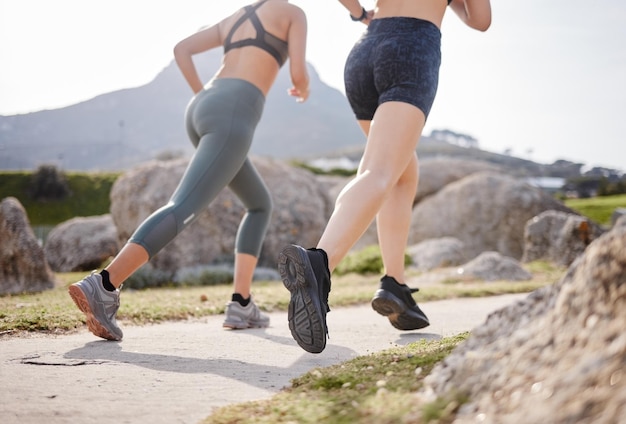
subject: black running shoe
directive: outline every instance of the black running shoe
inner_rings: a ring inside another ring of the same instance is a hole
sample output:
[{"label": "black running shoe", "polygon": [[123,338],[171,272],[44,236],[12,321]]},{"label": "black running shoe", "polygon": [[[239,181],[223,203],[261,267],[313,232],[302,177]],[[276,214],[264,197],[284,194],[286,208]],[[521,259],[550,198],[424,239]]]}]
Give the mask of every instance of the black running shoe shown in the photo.
[{"label": "black running shoe", "polygon": [[429,326],[429,321],[425,314],[417,305],[411,294],[412,293],[418,291],[418,289],[412,289],[403,284],[400,284],[392,277],[385,275],[381,280],[380,289],[377,290],[371,302],[372,308],[381,315],[386,316],[394,327],[400,330],[412,330],[419,329]]},{"label": "black running shoe", "polygon": [[291,297],[288,310],[288,321],[291,334],[301,348],[311,353],[321,353],[325,348],[328,331],[326,323],[326,315],[330,310],[328,306],[328,296],[331,284],[326,253],[320,249],[305,249],[296,245],[289,245],[280,252],[278,260],[278,268],[284,285],[291,293]]}]

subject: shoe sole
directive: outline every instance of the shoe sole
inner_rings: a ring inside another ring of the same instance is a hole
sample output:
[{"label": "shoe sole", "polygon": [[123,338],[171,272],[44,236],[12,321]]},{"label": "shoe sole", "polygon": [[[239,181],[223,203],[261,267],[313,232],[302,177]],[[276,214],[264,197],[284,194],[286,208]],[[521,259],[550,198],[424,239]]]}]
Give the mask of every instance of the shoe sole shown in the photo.
[{"label": "shoe sole", "polygon": [[117,341],[122,340],[120,338],[105,328],[95,317],[92,311],[87,298],[82,290],[77,286],[71,285],[68,290],[71,297],[76,305],[86,316],[86,323],[91,333],[97,336],[108,340]]},{"label": "shoe sole", "polygon": [[424,328],[430,325],[426,317],[404,306],[403,302],[394,295],[385,290],[379,289],[372,300],[371,305],[374,310],[381,315],[386,316],[389,320],[392,326],[400,330],[414,330]]},{"label": "shoe sole", "polygon": [[[295,246],[289,246],[280,252],[278,260],[278,269],[285,287],[290,291],[291,295],[288,311],[288,322],[292,336],[301,348],[310,353],[319,353],[324,350],[326,343],[326,331],[321,310],[321,302],[319,298],[316,278],[313,274],[310,262],[304,250]],[[316,282],[314,288],[310,282],[310,281]]]}]

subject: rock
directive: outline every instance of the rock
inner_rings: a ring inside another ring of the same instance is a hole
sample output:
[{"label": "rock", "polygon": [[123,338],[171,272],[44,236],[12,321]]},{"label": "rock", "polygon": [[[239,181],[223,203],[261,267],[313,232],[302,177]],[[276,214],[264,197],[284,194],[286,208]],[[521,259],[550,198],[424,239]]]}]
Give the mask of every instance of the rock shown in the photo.
[{"label": "rock", "polygon": [[455,237],[462,241],[469,257],[474,257],[485,251],[496,251],[504,255],[517,259],[521,259],[524,247],[524,229],[528,220],[546,210],[557,210],[576,213],[540,189],[532,186],[521,180],[503,174],[485,173],[476,173],[448,185],[434,195],[423,200],[414,207],[409,242],[415,244],[428,239],[447,237]]},{"label": "rock", "polygon": [[504,172],[503,168],[488,162],[475,160],[461,159],[445,157],[440,158],[424,159],[419,161],[420,176],[418,188],[415,199],[415,203],[418,203],[426,197],[436,193],[447,185],[478,172]]},{"label": "rock", "polygon": [[44,252],[32,230],[25,210],[19,201],[12,197],[6,197],[0,203],[0,294],[15,294],[40,291],[51,289],[55,286],[55,277],[46,261]]},{"label": "rock", "polygon": [[573,214],[552,210],[541,213],[527,222],[524,233],[524,250],[522,261],[527,262],[538,260],[547,260],[563,266],[569,266],[586,248],[589,244],[604,232],[601,227],[587,218]]},{"label": "rock", "polygon": [[316,175],[316,179],[320,185],[320,191],[326,195],[327,199],[327,205],[326,216],[330,217],[334,209],[336,199],[341,191],[345,186],[351,179],[347,177],[327,175]]},{"label": "rock", "polygon": [[624,216],[618,217],[614,225],[613,224],[613,228],[624,226],[626,226],[626,215]]},{"label": "rock", "polygon": [[[451,158],[430,158],[419,161],[419,171],[420,175],[418,189],[415,197],[414,204],[418,203],[424,199],[436,193],[447,185],[474,173],[491,171],[495,172],[499,171],[504,172],[501,168],[496,165],[482,161]],[[374,221],[355,245],[353,249],[357,250],[378,243],[376,221]],[[350,180],[346,180],[342,187]]]},{"label": "rock", "polygon": [[469,262],[461,266],[457,271],[457,275],[462,278],[475,278],[487,281],[504,280],[515,281],[532,279],[532,275],[521,266],[520,262],[512,258],[504,256],[497,252],[484,252]]},{"label": "rock", "polygon": [[452,237],[442,237],[442,238],[426,240],[417,244],[407,247],[407,253],[412,259],[414,266],[419,270],[426,271],[442,267],[448,267],[460,265],[467,259],[464,252],[464,246],[462,242],[456,238]]},{"label": "rock", "polygon": [[611,216],[611,226],[614,226],[621,217],[626,216],[626,208],[616,208],[613,212]]},{"label": "rock", "polygon": [[527,298],[490,314],[485,323],[473,330],[469,338],[433,369],[419,395],[425,400],[462,394],[469,399],[460,409],[454,422],[459,424],[480,422],[497,423],[611,423],[626,422],[626,382],[624,367],[626,352],[626,226],[619,226],[606,233],[590,244],[582,255],[575,260],[561,281],[532,292]]},{"label": "rock", "polygon": [[89,271],[98,268],[104,261],[118,253],[119,247],[116,228],[110,213],[106,215],[74,218],[57,225],[49,234],[44,246],[44,250],[48,263],[53,270],[59,272]]}]

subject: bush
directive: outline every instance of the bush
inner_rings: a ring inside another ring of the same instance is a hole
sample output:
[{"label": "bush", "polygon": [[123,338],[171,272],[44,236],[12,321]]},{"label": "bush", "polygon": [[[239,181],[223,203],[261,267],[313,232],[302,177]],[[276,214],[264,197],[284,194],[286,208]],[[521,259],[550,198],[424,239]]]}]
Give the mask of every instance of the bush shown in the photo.
[{"label": "bush", "polygon": [[[369,274],[380,274],[383,270],[383,264],[379,246],[377,245],[373,245],[356,252],[349,253],[339,264],[334,271],[337,275],[342,275],[350,273],[354,273],[366,275]],[[409,255],[405,254],[405,265],[410,265],[412,261]]]},{"label": "bush", "polygon": [[94,216],[109,213],[110,207],[110,190],[120,173],[102,173],[70,172],[63,175],[69,188],[69,195],[60,200],[49,201],[37,200],[32,197],[33,191],[34,172],[18,171],[1,171],[0,176],[0,198],[13,197],[17,198],[27,211],[31,226],[53,226],[72,218],[79,216]]},{"label": "bush", "polygon": [[159,287],[170,287],[174,285],[173,280],[173,274],[171,273],[156,269],[148,265],[143,267],[138,270],[125,281],[123,285],[125,289],[133,289],[138,290]]},{"label": "bush", "polygon": [[128,278],[124,283],[124,288],[128,288],[137,290],[161,287],[171,287],[208,286],[224,284],[232,284],[234,274],[232,266],[198,266],[185,268],[176,273],[156,269],[149,265],[141,268]]},{"label": "bush", "polygon": [[225,284],[231,284],[234,279],[234,269],[232,265],[223,264],[225,265],[202,266],[202,265],[184,268],[177,273],[175,279],[179,285],[190,286],[205,286]]}]

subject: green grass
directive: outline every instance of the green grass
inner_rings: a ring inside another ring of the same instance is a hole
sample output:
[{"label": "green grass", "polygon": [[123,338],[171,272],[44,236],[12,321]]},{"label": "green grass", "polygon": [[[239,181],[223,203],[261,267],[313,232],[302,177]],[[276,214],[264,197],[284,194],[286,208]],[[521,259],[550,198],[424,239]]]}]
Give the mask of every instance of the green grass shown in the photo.
[{"label": "green grass", "polygon": [[607,226],[611,224],[611,216],[616,208],[626,208],[626,195],[616,195],[612,196],[607,196],[582,199],[567,199],[564,201],[565,205],[596,222],[602,225]]},{"label": "green grass", "polygon": [[[124,325],[140,325],[175,320],[185,320],[223,313],[225,304],[232,292],[231,283],[207,286],[175,287],[154,288],[142,290],[123,290],[121,305],[116,318]],[[67,293],[67,286],[84,277],[87,273],[65,273],[57,275],[58,283],[54,289],[40,293],[0,296],[0,335],[14,335],[26,332],[63,333],[74,331],[78,328],[84,328],[84,315],[75,307]],[[534,275],[533,280],[512,283],[505,281],[484,283],[480,281],[447,282],[427,285],[414,296],[420,302],[459,297],[477,297],[509,293],[525,293],[557,280],[564,270],[539,262],[526,266]],[[333,287],[329,302],[331,307],[338,307],[368,303],[379,284],[377,275],[361,275],[352,273],[333,278]],[[289,294],[279,281],[256,281],[253,285],[255,301],[263,311],[287,311]]]},{"label": "green grass", "polygon": [[467,398],[461,395],[449,400],[440,399],[432,403],[416,402],[415,394],[423,385],[423,381],[437,363],[447,356],[456,346],[468,337],[468,332],[459,335],[435,341],[419,341],[402,347],[362,356],[340,364],[324,368],[316,368],[293,380],[291,386],[268,400],[249,402],[226,406],[217,410],[202,423],[208,424],[271,423],[319,423],[348,424],[357,422],[375,424],[413,422],[442,422],[450,417]]}]

